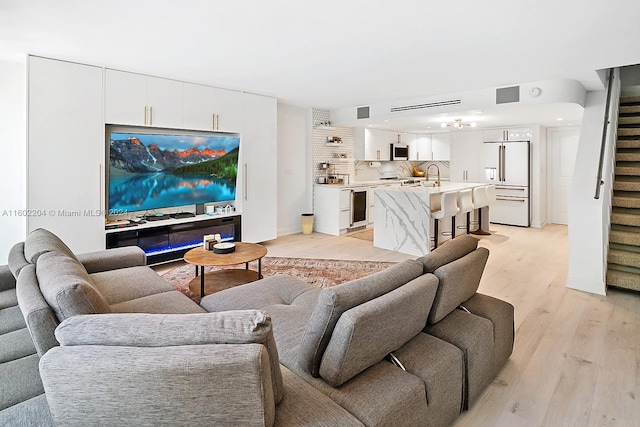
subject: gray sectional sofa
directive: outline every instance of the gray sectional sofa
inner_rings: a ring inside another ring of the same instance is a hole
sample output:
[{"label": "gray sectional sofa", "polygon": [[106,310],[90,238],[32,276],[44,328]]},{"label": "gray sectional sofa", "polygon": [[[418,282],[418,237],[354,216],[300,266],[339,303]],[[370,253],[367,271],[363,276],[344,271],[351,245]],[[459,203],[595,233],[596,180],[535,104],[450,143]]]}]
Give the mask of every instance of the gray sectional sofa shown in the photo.
[{"label": "gray sectional sofa", "polygon": [[513,307],[507,303],[476,292],[489,253],[470,236],[457,237],[423,258],[403,262],[376,274],[322,290],[290,276],[275,276],[206,296],[200,306],[173,288],[145,264],[144,252],[134,247],[75,256],[53,233],[38,229],[11,250],[8,268],[0,268],[0,388],[0,425],[196,425],[449,426],[463,410],[471,406],[506,363],[514,346]]}]

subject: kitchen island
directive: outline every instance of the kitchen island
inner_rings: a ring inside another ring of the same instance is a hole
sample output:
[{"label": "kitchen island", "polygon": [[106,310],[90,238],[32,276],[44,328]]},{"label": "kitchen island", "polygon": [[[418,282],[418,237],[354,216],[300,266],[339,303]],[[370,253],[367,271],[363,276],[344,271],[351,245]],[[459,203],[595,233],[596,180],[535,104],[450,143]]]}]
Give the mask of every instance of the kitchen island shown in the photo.
[{"label": "kitchen island", "polygon": [[[432,245],[433,229],[433,220],[430,213],[440,209],[440,195],[445,192],[458,191],[486,185],[482,183],[456,182],[442,182],[439,187],[421,185],[383,188],[379,188],[374,191],[376,209],[374,217],[374,246],[417,256],[421,256],[429,252]],[[451,220],[447,218],[439,223],[439,232],[451,232]],[[488,207],[484,207],[482,216],[483,228],[488,229],[489,218]],[[456,218],[456,226],[466,226],[466,214],[459,214]],[[457,234],[465,233],[466,229],[458,229]],[[449,238],[441,235],[439,242]]]}]

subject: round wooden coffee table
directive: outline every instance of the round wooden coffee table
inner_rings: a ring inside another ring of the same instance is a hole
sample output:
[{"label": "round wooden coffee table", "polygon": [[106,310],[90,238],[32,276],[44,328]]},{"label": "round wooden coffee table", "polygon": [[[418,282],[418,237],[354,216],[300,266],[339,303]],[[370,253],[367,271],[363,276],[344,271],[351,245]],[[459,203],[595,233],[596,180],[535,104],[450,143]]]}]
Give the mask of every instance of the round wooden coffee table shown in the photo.
[{"label": "round wooden coffee table", "polygon": [[[259,244],[235,242],[236,248],[234,252],[227,254],[217,254],[199,247],[190,250],[184,254],[184,261],[196,266],[196,276],[189,284],[189,289],[195,294],[200,290],[200,297],[235,286],[251,282],[262,278],[261,269],[261,260],[267,253],[267,248]],[[236,265],[245,263],[245,269],[227,269],[204,273],[204,266],[227,266]],[[249,270],[249,262],[258,260],[258,271]]]}]

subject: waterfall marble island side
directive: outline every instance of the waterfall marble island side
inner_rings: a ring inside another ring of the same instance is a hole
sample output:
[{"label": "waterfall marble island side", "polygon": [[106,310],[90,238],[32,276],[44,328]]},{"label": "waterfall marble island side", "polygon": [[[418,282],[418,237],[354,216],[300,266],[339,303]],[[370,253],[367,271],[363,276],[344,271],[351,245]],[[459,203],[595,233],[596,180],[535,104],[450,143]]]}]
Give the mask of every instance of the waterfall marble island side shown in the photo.
[{"label": "waterfall marble island side", "polygon": [[[443,182],[440,187],[426,186],[411,186],[380,188],[374,190],[375,204],[376,208],[374,214],[374,246],[417,256],[421,256],[429,252],[432,245],[433,229],[433,220],[430,213],[440,209],[440,195],[445,192],[459,191],[485,185],[481,183],[457,182]],[[459,214],[456,218],[457,234],[466,233],[466,214]],[[444,218],[439,225],[439,232],[451,233],[451,218]],[[488,229],[489,217],[488,208],[484,207],[482,216],[483,228]],[[440,235],[439,243],[451,237]]]}]

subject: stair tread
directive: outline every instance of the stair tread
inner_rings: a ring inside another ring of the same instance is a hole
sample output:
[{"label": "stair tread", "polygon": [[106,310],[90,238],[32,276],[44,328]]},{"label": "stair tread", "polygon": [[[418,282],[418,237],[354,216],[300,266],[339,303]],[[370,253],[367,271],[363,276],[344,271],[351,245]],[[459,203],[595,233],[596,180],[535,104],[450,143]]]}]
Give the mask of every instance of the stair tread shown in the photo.
[{"label": "stair tread", "polygon": [[631,272],[612,269],[608,269],[607,272],[606,279],[607,285],[613,286],[640,291],[640,275]]},{"label": "stair tread", "polygon": [[620,103],[621,105],[626,104],[640,103],[640,96],[632,95],[628,96],[626,96],[620,97]]},{"label": "stair tread", "polygon": [[627,149],[636,148],[640,149],[640,138],[638,139],[618,139],[616,146],[617,150],[623,149]]},{"label": "stair tread", "polygon": [[633,105],[621,105],[619,109],[619,112],[623,114],[634,113],[640,113],[640,105],[635,105],[631,104]]},{"label": "stair tread", "polygon": [[622,266],[626,266],[631,267],[640,268],[640,252],[629,251],[616,249],[610,249],[608,255],[608,264],[616,264]]},{"label": "stair tread", "polygon": [[638,116],[623,116],[618,118],[618,125],[635,124],[640,124],[640,115]]}]

